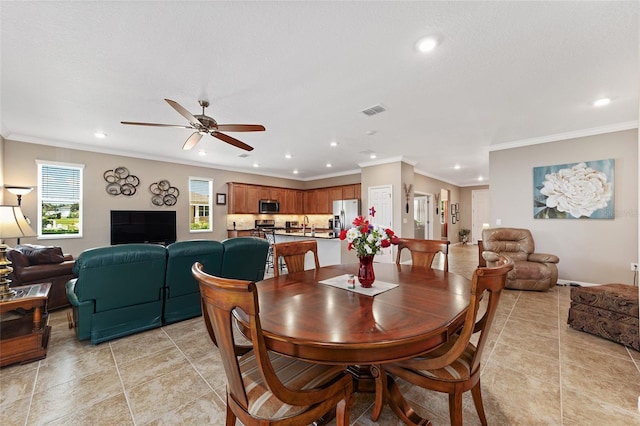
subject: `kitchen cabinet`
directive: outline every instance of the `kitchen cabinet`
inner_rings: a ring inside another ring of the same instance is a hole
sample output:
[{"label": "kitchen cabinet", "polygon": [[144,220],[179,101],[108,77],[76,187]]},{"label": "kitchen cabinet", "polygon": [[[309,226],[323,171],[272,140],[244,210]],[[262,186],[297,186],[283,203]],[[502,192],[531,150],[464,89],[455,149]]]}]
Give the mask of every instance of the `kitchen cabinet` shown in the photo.
[{"label": "kitchen cabinet", "polygon": [[246,213],[247,199],[247,189],[248,185],[237,183],[228,183],[228,213],[233,214],[239,214]]},{"label": "kitchen cabinet", "polygon": [[329,192],[329,188],[321,188],[317,190],[317,207],[316,214],[332,214],[332,202],[330,202]]},{"label": "kitchen cabinet", "polygon": [[336,187],[330,187],[329,190],[329,201],[331,206],[333,205],[333,201],[341,200],[344,199],[343,194],[343,186],[338,186]]},{"label": "kitchen cabinet", "polygon": [[[267,187],[257,186],[256,185],[257,191],[258,200],[272,200],[270,192],[271,188]],[[257,210],[258,206],[256,203],[256,208]]]},{"label": "kitchen cabinet", "polygon": [[341,198],[339,199],[352,199],[359,198],[359,196],[356,197],[355,192],[355,185],[345,185],[340,188],[341,190]]},{"label": "kitchen cabinet", "polygon": [[262,188],[257,186],[249,185],[247,188],[246,205],[246,209],[243,213],[254,214],[259,214],[259,200],[264,198],[260,198],[263,193],[261,190]]},{"label": "kitchen cabinet", "polygon": [[304,208],[303,191],[299,190],[287,189],[282,189],[282,198],[280,201],[280,212],[284,214],[301,214],[301,212],[304,212]]},{"label": "kitchen cabinet", "polygon": [[281,213],[283,213],[282,210],[284,202],[284,193],[285,189],[281,188],[280,188],[273,187],[269,188],[269,199],[278,201],[280,204]]},{"label": "kitchen cabinet", "polygon": [[259,200],[264,199],[279,201],[281,214],[332,214],[334,201],[338,200],[360,198],[360,184],[346,185],[306,190],[302,190],[229,182],[228,187],[228,214],[259,214]]},{"label": "kitchen cabinet", "polygon": [[308,190],[304,191],[303,196],[304,204],[303,209],[303,213],[308,214],[314,214],[317,212],[318,204],[318,195],[317,190]]}]

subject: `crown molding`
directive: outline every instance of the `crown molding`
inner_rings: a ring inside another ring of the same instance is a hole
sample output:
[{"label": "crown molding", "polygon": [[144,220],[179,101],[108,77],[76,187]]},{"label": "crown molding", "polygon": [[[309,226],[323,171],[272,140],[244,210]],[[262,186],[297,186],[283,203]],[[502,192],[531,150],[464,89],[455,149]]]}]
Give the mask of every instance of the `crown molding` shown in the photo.
[{"label": "crown molding", "polygon": [[636,120],[611,125],[603,126],[556,134],[533,138],[515,141],[493,145],[489,145],[488,149],[490,152],[527,146],[557,141],[577,138],[627,130],[638,128],[638,121]]}]

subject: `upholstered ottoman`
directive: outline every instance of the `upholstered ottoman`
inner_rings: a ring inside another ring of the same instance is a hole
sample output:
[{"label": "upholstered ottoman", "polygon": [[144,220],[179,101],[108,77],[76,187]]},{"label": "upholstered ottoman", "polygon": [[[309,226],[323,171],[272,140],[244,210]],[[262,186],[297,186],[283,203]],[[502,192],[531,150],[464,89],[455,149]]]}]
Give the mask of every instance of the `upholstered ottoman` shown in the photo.
[{"label": "upholstered ottoman", "polygon": [[640,351],[639,326],[639,314],[638,287],[622,284],[607,284],[593,287],[575,287],[571,289],[571,304],[568,316],[568,323],[572,328],[602,337]]}]

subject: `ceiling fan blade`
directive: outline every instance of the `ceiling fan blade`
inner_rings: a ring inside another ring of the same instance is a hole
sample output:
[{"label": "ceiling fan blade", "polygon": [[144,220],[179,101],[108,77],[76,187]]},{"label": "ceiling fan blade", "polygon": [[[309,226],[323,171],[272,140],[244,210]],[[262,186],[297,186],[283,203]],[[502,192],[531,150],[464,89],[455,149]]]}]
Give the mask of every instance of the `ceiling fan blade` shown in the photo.
[{"label": "ceiling fan blade", "polygon": [[187,110],[175,101],[168,99],[165,98],[165,101],[170,105],[179,113],[184,117],[193,125],[199,124],[200,123],[198,119],[194,116]]},{"label": "ceiling fan blade", "polygon": [[121,124],[130,125],[152,126],[161,127],[165,127],[184,128],[193,129],[194,127],[193,126],[177,125],[165,124],[155,123],[135,122],[121,121]]},{"label": "ceiling fan blade", "polygon": [[265,131],[265,127],[263,125],[251,124],[219,124],[216,128],[220,131],[246,132],[261,131]]},{"label": "ceiling fan blade", "polygon": [[184,150],[189,150],[193,148],[199,142],[203,135],[198,132],[195,132],[187,139],[182,148]]},{"label": "ceiling fan blade", "polygon": [[212,132],[211,135],[225,142],[244,150],[248,151],[252,151],[254,148],[232,137],[222,133],[216,132]]}]

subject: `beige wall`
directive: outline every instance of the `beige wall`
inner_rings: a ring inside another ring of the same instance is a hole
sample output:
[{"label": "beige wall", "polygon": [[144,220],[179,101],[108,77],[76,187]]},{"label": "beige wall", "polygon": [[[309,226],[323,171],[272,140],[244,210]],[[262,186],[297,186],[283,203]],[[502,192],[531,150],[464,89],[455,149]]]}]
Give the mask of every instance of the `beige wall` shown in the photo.
[{"label": "beige wall", "polygon": [[[404,237],[402,224],[403,218],[400,207],[400,201],[403,197],[402,184],[402,162],[394,162],[390,163],[363,167],[361,170],[362,199],[361,206],[362,214],[366,216],[371,205],[371,203],[368,198],[368,189],[371,187],[391,185],[392,189],[393,220],[391,228],[400,236]],[[413,236],[413,228],[410,235]]]},{"label": "beige wall", "polygon": [[[34,144],[5,140],[4,145],[5,167],[3,171],[5,181],[13,185],[37,186],[37,160],[84,164],[84,222],[82,238],[49,239],[23,238],[22,243],[29,243],[61,246],[65,252],[77,255],[86,248],[110,245],[110,210],[175,210],[177,215],[177,239],[183,240],[204,238],[208,239],[221,240],[227,238],[226,205],[213,205],[214,224],[212,232],[202,233],[190,233],[188,211],[188,180],[189,176],[211,178],[214,182],[213,193],[227,193],[227,182],[233,181],[296,188],[301,188],[301,182],[285,179],[156,161]],[[105,191],[106,183],[103,177],[103,172],[122,165],[141,180],[135,195],[131,197],[110,195]],[[171,207],[157,207],[152,204],[148,188],[150,184],[161,179],[166,179],[181,192],[177,204]],[[37,218],[37,196],[35,191],[23,198],[22,206],[25,214],[31,218]],[[15,244],[15,240],[6,240],[9,245]],[[5,199],[10,195],[5,192]]]},{"label": "beige wall", "polygon": [[[460,188],[452,184],[420,174],[416,173],[414,177],[414,192],[417,192],[425,194],[440,194],[441,189],[450,190],[449,198],[449,204],[454,203],[461,203],[460,198]],[[459,225],[457,224],[451,224],[451,215],[449,214],[447,218],[447,221],[449,225],[448,239],[451,243],[455,243],[459,241],[458,235]],[[434,225],[433,230],[434,232],[433,239],[440,239],[441,236],[440,216],[435,214],[436,204],[435,201],[432,206],[433,211]]]},{"label": "beige wall", "polygon": [[360,183],[360,173],[348,175],[321,179],[310,181],[304,183],[303,189],[308,189],[321,188],[335,186],[347,185]]},{"label": "beige wall", "polygon": [[[476,190],[480,190],[489,189],[489,185],[480,185],[478,186],[461,187],[459,190],[459,202],[460,214],[458,228],[459,230],[464,228],[472,230],[472,191]],[[455,241],[459,241],[459,239],[455,239]]]},{"label": "beige wall", "polygon": [[[4,138],[0,135],[0,187],[4,187],[4,176],[5,172],[4,161],[4,146],[5,142]],[[5,203],[4,202],[4,190],[0,191],[0,205]]]},{"label": "beige wall", "polygon": [[[630,130],[505,150],[490,152],[490,170],[491,224],[496,227],[496,220],[500,219],[503,227],[522,227],[532,230],[536,245],[536,251],[556,254],[560,257],[559,277],[566,280],[598,284],[618,282],[631,284],[634,280],[629,264],[638,260],[638,130]],[[533,167],[598,160],[615,159],[615,220],[592,219],[533,219]]]}]

